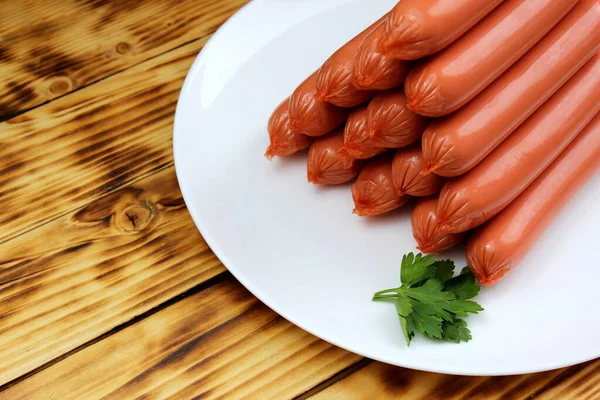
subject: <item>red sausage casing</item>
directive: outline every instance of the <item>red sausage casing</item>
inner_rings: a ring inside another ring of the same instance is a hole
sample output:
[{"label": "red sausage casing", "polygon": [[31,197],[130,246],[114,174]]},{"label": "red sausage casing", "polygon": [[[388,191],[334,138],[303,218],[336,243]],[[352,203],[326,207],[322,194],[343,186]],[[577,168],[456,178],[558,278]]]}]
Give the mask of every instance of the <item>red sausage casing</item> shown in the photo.
[{"label": "red sausage casing", "polygon": [[430,196],[439,192],[443,184],[444,179],[434,174],[423,174],[424,162],[420,142],[409,147],[398,149],[394,157],[392,164],[392,171],[393,181],[398,195],[409,195],[417,197]]},{"label": "red sausage casing", "polygon": [[402,0],[394,8],[387,21],[382,45],[382,49],[388,57],[406,60],[414,60],[438,52],[450,44],[467,31],[494,9],[503,0]]},{"label": "red sausage casing", "polygon": [[360,46],[366,37],[383,21],[385,17],[383,17],[363,31],[339,49],[323,64],[318,73],[317,90],[317,98],[323,100],[341,107],[354,107],[363,103],[370,99],[375,94],[371,91],[360,90],[352,84],[357,51]]},{"label": "red sausage casing", "polygon": [[491,285],[497,282],[518,265],[558,214],[578,190],[595,174],[600,171],[600,114],[598,114],[569,146],[534,183],[497,216],[475,232],[468,242],[466,253],[468,264],[482,284]]},{"label": "red sausage casing", "polygon": [[355,206],[354,213],[360,216],[371,216],[383,214],[398,208],[405,204],[409,200],[409,196],[401,196],[397,195],[393,182],[392,175],[392,158],[390,154],[386,154],[370,160],[369,160],[360,173],[357,179],[352,185],[352,194]]},{"label": "red sausage casing", "polygon": [[340,155],[347,165],[355,159],[368,159],[382,153],[387,150],[376,145],[374,140],[369,135],[367,129],[367,124],[368,110],[367,105],[362,105],[351,112],[346,124],[344,131],[344,145],[340,151]]},{"label": "red sausage casing", "polygon": [[426,128],[422,141],[427,170],[446,177],[458,176],[468,171],[484,158],[509,135],[581,67],[600,47],[600,2],[596,0],[580,0],[578,4],[535,46],[513,66],[473,100],[448,117],[433,122]]},{"label": "red sausage casing", "polygon": [[414,237],[417,243],[417,249],[424,253],[435,253],[447,250],[457,245],[464,239],[464,233],[443,233],[437,230],[437,211],[438,197],[427,197],[419,200],[411,215],[411,224]]},{"label": "red sausage casing", "polygon": [[293,93],[289,101],[288,109],[290,120],[289,124],[292,131],[315,137],[322,136],[330,132],[345,122],[348,114],[348,110],[336,106],[327,102],[315,98],[316,92],[317,75],[315,72],[301,84],[298,87]]},{"label": "red sausage casing", "polygon": [[434,117],[446,115],[456,110],[473,98],[505,71],[533,46],[576,4],[577,0],[506,0],[478,24],[443,51],[412,69],[406,81],[405,86],[410,108],[419,114]]},{"label": "red sausage casing", "polygon": [[462,232],[477,227],[499,213],[503,209],[531,184],[578,134],[600,109],[600,54],[596,55],[579,71],[524,124],[476,167],[466,174],[446,183],[441,192],[438,207],[438,229],[443,232]]},{"label": "red sausage casing", "polygon": [[270,144],[267,149],[265,155],[270,160],[276,156],[288,156],[305,149],[308,148],[312,141],[312,138],[300,133],[292,131],[289,126],[289,118],[288,105],[289,99],[286,99],[280,104],[270,117],[268,124],[268,131],[270,140]]},{"label": "red sausage casing", "polygon": [[349,154],[352,158],[367,159],[381,153],[387,149],[407,146],[418,140],[422,135],[428,120],[408,109],[406,105],[406,98],[401,88],[378,93],[368,104],[358,107],[352,111],[346,124],[343,153]]},{"label": "red sausage casing", "polygon": [[387,148],[398,148],[410,145],[420,139],[429,120],[408,109],[406,97],[402,88],[400,88],[378,93],[368,104],[367,127],[368,133],[376,146]]},{"label": "red sausage casing", "polygon": [[309,148],[307,164],[307,177],[309,182],[316,184],[342,184],[350,181],[358,175],[362,166],[362,162],[354,160],[345,166],[339,155],[339,151],[343,145],[343,130],[341,128],[326,136],[318,139]]},{"label": "red sausage casing", "polygon": [[380,50],[383,33],[385,29],[385,20],[364,39],[357,52],[354,72],[353,83],[355,87],[365,90],[385,90],[394,88],[403,84],[408,73],[409,65],[407,61],[388,58]]}]

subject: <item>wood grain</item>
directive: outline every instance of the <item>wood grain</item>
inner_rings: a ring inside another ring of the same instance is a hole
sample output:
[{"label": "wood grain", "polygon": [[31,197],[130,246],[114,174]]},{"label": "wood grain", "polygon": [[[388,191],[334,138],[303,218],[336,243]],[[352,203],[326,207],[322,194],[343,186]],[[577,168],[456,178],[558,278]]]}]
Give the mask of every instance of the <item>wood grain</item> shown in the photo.
[{"label": "wood grain", "polygon": [[139,63],[215,31],[218,26],[242,6],[248,0],[200,0],[190,1],[168,0],[47,0],[42,2],[33,0],[0,1],[0,73],[5,79],[0,80],[0,121],[50,100],[64,95]]},{"label": "wood grain", "polygon": [[149,61],[0,124],[0,243],[86,204],[104,194],[172,164],[172,133],[173,119],[179,92],[190,66],[208,38],[204,38]]},{"label": "wood grain", "polygon": [[319,392],[311,398],[315,400],[358,400],[375,398],[380,399],[396,399],[403,398],[419,400],[433,400],[442,399],[449,400],[470,399],[474,400],[517,399],[600,399],[600,360],[563,369],[541,373],[524,375],[498,377],[454,376],[430,373],[400,368],[377,362],[372,362],[345,378]]},{"label": "wood grain", "polygon": [[356,362],[360,358],[318,339],[294,326],[273,312],[257,300],[238,283],[231,279],[191,296],[112,336],[91,346],[1,393],[0,399],[38,399],[42,397],[60,399],[96,399],[171,398],[234,399],[246,398],[261,399],[286,399],[299,395],[344,368]]},{"label": "wood grain", "polygon": [[87,206],[6,243],[0,246],[0,384],[5,383],[63,354],[225,270],[200,236],[187,211],[177,185],[174,169],[170,168],[97,200]]}]

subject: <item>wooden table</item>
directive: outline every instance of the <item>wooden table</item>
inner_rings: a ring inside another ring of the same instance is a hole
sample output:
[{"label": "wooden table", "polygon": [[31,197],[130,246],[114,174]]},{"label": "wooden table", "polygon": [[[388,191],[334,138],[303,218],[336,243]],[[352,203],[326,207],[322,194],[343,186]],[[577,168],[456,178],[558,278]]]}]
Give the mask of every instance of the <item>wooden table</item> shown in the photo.
[{"label": "wooden table", "polygon": [[299,329],[270,310],[243,288],[213,255],[190,219],[177,185],[172,158],[172,125],[179,91],[191,63],[218,26],[244,4],[245,0],[0,0],[0,386],[0,399],[192,398],[357,399],[409,398],[413,399],[576,398],[600,399],[600,361],[542,374],[498,378],[446,376],[387,366],[341,350]]}]

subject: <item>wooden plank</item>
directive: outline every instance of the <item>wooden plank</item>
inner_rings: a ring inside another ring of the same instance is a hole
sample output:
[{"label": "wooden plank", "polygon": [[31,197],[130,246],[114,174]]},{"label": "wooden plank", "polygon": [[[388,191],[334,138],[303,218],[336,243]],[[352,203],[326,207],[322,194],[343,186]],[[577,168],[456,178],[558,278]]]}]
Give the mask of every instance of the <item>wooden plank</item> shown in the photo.
[{"label": "wooden plank", "polygon": [[69,351],[216,275],[225,270],[200,236],[187,211],[177,185],[174,169],[171,167],[152,176],[95,201],[83,208],[5,243],[0,246],[0,384],[5,383]]},{"label": "wooden plank", "polygon": [[173,398],[278,399],[293,398],[361,358],[320,340],[296,327],[273,312],[257,300],[232,278],[187,298],[85,349],[0,393],[0,399],[94,399]]},{"label": "wooden plank", "polygon": [[365,367],[319,392],[310,398],[314,400],[326,400],[383,399],[395,399],[404,398],[430,400],[443,399],[447,400],[460,399],[480,400],[537,398],[542,399],[598,399],[600,394],[600,360],[562,369],[534,374],[498,377],[454,376],[416,371],[392,366],[377,362],[372,362]]},{"label": "wooden plank", "polygon": [[174,113],[180,90],[190,66],[208,38],[204,38],[168,53],[7,121],[0,124],[0,243],[84,205],[108,192],[172,164],[172,130]]},{"label": "wooden plank", "polygon": [[4,77],[0,82],[0,122],[18,113],[78,89],[191,41],[211,33],[244,4],[247,0],[87,0],[53,0],[47,1],[0,1],[0,76]]},{"label": "wooden plank", "polygon": [[52,23],[56,19],[71,16],[75,9],[73,1],[65,0],[47,0],[43,2],[36,0],[20,0],[18,1],[4,1],[0,2],[0,37],[4,42],[9,37],[14,37],[18,32],[29,31],[36,25]]}]

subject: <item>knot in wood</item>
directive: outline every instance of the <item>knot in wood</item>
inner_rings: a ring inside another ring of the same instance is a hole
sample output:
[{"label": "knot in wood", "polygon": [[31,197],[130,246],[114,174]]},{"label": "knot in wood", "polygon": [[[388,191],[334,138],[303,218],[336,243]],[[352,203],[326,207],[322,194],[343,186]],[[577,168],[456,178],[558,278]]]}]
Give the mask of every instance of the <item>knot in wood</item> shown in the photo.
[{"label": "knot in wood", "polygon": [[49,84],[49,89],[52,95],[59,96],[64,94],[72,90],[72,84],[71,80],[67,77],[58,77]]},{"label": "knot in wood", "polygon": [[121,42],[117,44],[115,49],[118,54],[125,54],[131,51],[131,47],[128,43],[124,42]]},{"label": "knot in wood", "polygon": [[143,230],[150,222],[154,216],[155,212],[154,206],[149,202],[145,201],[137,204],[133,204],[128,206],[118,213],[115,221],[118,228],[126,232],[137,232]]}]

